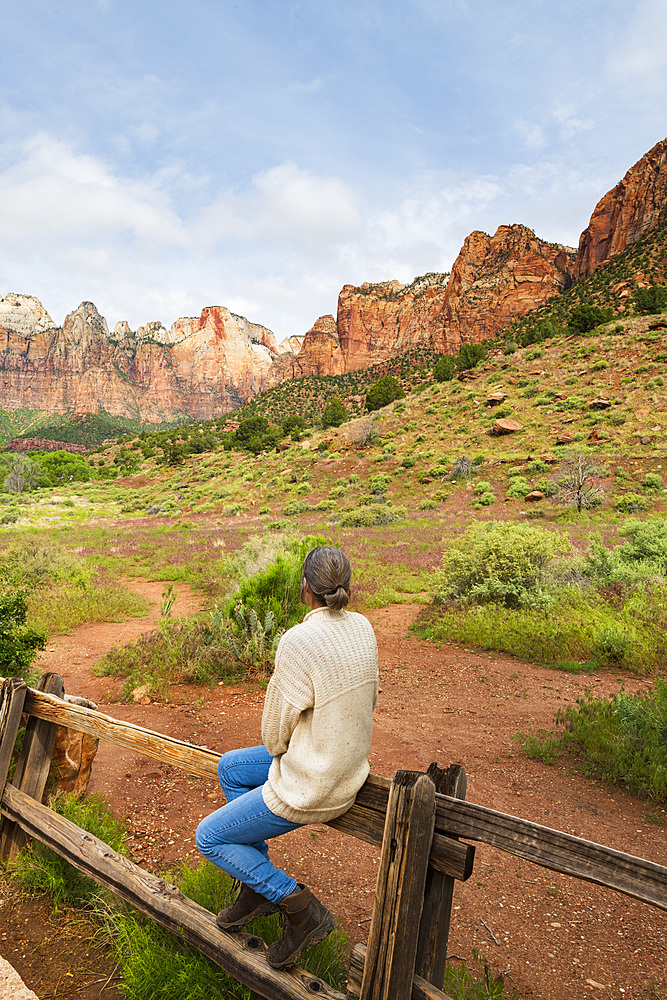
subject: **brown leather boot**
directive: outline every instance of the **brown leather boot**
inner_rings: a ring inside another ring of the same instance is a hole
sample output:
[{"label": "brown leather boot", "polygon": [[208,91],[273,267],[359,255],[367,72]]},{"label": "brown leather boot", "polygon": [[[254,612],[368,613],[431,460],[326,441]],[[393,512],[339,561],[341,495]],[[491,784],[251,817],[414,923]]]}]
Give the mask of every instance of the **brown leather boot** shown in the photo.
[{"label": "brown leather boot", "polygon": [[272,902],[245,884],[241,884],[239,895],[233,904],[219,912],[216,918],[216,923],[221,929],[232,932],[240,929],[257,916],[272,914],[278,911],[278,904]]},{"label": "brown leather boot", "polygon": [[332,931],[334,924],[334,915],[324,907],[305,886],[299,884],[298,890],[282,899],[278,907],[286,918],[283,936],[280,940],[270,945],[266,954],[268,964],[274,968],[283,968],[294,964],[299,956],[311,945],[323,940]]}]

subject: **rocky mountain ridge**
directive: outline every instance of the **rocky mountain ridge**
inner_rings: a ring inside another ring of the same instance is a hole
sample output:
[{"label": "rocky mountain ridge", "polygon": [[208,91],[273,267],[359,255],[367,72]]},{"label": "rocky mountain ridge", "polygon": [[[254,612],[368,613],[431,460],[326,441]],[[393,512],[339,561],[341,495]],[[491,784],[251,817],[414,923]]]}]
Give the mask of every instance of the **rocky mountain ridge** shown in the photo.
[{"label": "rocky mountain ridge", "polygon": [[356,372],[422,345],[442,354],[457,353],[462,343],[486,340],[593,271],[667,220],[667,139],[655,145],[598,204],[576,250],[540,240],[531,229],[519,224],[500,226],[492,237],[476,230],[467,237],[450,273],[427,273],[406,286],[396,281],[342,287],[336,315],[321,316],[303,338],[293,337],[279,345],[271,331],[220,306],[206,307],[199,317],[179,318],[168,330],[157,320],[132,331],[125,321],[116,324],[112,333],[92,303],[82,303],[58,328],[36,297],[11,293],[0,300],[0,409],[13,410],[28,407],[61,414],[106,411],[112,415],[159,422],[184,416],[207,419],[224,415],[262,390],[290,379]]},{"label": "rocky mountain ridge", "polygon": [[66,317],[62,327],[57,327],[36,298],[11,293],[0,300],[0,406],[10,411],[26,406],[59,414],[106,411],[112,415],[147,420],[168,420],[180,414],[202,419],[223,415],[254,396],[263,386],[272,362],[281,352],[271,331],[219,306],[204,308],[199,318],[181,318],[167,331],[158,323],[150,323],[133,333],[126,322],[117,324],[111,335],[106,322],[93,304],[86,301]]}]

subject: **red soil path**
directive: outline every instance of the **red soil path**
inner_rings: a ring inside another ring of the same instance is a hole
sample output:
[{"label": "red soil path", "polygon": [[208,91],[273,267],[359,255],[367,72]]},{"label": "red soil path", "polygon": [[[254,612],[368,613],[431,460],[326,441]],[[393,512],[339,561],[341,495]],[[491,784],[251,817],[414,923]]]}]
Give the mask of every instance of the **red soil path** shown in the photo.
[{"label": "red soil path", "polygon": [[[448,646],[440,649],[407,633],[419,609],[413,605],[398,605],[370,612],[380,648],[381,693],[376,714],[371,761],[372,772],[390,777],[400,768],[425,770],[430,762],[466,764],[469,800],[667,865],[666,826],[647,816],[647,805],[628,794],[580,776],[572,759],[549,766],[527,759],[511,738],[518,729],[551,728],[556,709],[574,701],[590,687],[597,696],[617,691],[624,679],[616,672],[577,677],[522,662],[508,656]],[[610,891],[544,870],[484,846],[478,846],[473,877],[456,887],[449,952],[470,962],[474,948],[483,954],[495,973],[503,972],[509,997],[513,988],[524,1000],[551,1000],[588,995],[623,1000],[667,996],[667,914]],[[163,584],[138,581],[131,586],[154,602],[149,617],[118,624],[88,625],[54,641],[43,655],[39,666],[62,673],[67,691],[92,698],[107,713],[192,742],[220,750],[259,743],[263,692],[246,687],[172,688],[170,702],[130,705],[119,702],[119,684],[110,678],[93,678],[88,669],[107,649],[147,630],[158,617]],[[117,812],[127,816],[133,839],[129,842],[134,860],[155,870],[196,851],[193,836],[198,819],[224,802],[219,788],[150,759],[101,743],[89,790],[103,793]],[[308,885],[342,918],[351,942],[367,939],[379,851],[325,827],[307,827],[274,842],[272,858]],[[45,960],[38,950],[28,961],[1,944],[3,953],[32,985]],[[198,597],[181,586],[173,615],[191,614],[198,606]],[[75,995],[90,1000],[118,996],[112,986],[81,990]],[[642,687],[641,680],[624,678],[628,691]]]}]

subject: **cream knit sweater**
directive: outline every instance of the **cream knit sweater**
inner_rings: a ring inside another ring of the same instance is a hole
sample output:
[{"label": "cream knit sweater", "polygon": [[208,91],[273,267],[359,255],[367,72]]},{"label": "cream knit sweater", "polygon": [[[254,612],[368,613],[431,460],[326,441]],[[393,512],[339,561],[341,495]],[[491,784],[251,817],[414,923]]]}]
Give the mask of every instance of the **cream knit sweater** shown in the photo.
[{"label": "cream knit sweater", "polygon": [[373,710],[377,701],[378,681],[377,645],[372,626],[365,617],[357,613],[317,608],[307,614],[303,622],[287,631],[281,639],[276,654],[274,672],[267,688],[262,721],[262,740],[274,758],[262,793],[265,804],[274,813],[293,822],[305,824],[326,821],[344,813],[352,804],[369,771],[368,757],[371,743]]}]

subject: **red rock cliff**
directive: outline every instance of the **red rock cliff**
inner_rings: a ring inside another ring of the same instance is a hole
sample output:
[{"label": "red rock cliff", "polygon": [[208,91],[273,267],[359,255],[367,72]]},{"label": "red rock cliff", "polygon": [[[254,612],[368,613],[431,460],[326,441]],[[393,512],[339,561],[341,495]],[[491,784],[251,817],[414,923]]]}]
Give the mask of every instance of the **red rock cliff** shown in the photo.
[{"label": "red rock cliff", "polygon": [[493,237],[476,231],[467,238],[458,256],[448,280],[446,274],[427,274],[405,287],[396,281],[372,285],[344,286],[339,297],[337,327],[346,371],[358,370],[401,353],[419,344],[426,344],[443,353],[456,353],[462,343],[487,339],[512,321],[561,291],[568,281],[567,269],[572,251],[540,240],[532,231],[521,225],[500,226]]},{"label": "red rock cliff", "polygon": [[568,269],[574,250],[542,241],[529,228],[517,224],[499,227],[493,237],[481,232],[474,232],[466,239],[453,268],[446,292],[442,320],[445,343],[442,349],[458,351],[462,342],[476,342],[487,339],[516,319],[524,315],[564,289],[569,282]]},{"label": "red rock cliff", "polygon": [[202,420],[223,415],[254,396],[262,388],[278,347],[271,331],[217,306],[204,309],[199,318],[181,318],[167,331],[158,323],[147,324],[134,334],[126,323],[119,323],[111,336],[106,323],[92,303],[84,303],[67,316],[61,328],[57,328],[36,298],[11,294],[0,300],[0,408],[14,410],[26,406],[58,413],[107,411],[111,414],[155,421],[166,420],[183,413]]},{"label": "red rock cliff", "polygon": [[298,353],[282,353],[274,361],[266,381],[267,388],[283,381],[313,375],[322,375],[343,374],[346,369],[338,335],[336,321],[330,313],[319,318],[303,338]]},{"label": "red rock cliff", "polygon": [[587,228],[581,235],[577,257],[573,270],[574,279],[590,274],[606,261],[640,239],[653,228],[667,221],[667,139],[658,143],[629,170],[621,181],[598,202]]}]

